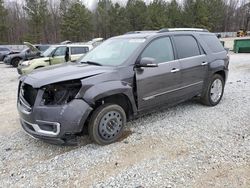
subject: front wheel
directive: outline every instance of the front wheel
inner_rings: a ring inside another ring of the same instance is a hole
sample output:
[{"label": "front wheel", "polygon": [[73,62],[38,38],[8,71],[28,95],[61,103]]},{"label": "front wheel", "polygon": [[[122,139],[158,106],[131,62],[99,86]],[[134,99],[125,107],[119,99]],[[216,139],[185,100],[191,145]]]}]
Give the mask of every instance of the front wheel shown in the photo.
[{"label": "front wheel", "polygon": [[97,108],[93,113],[90,120],[88,127],[88,131],[91,139],[95,142],[100,145],[105,145],[110,144],[118,140],[120,137],[122,133],[124,126],[126,122],[126,115],[123,109],[123,108],[118,105],[114,104],[104,104]]},{"label": "front wheel", "polygon": [[201,102],[206,105],[209,106],[214,106],[218,104],[221,100],[223,96],[224,92],[225,81],[221,75],[215,74],[212,78],[210,82],[208,84],[203,92],[203,94],[201,98]]},{"label": "front wheel", "polygon": [[18,65],[21,59],[17,58],[16,58],[12,60],[12,66],[14,67],[18,67]]}]

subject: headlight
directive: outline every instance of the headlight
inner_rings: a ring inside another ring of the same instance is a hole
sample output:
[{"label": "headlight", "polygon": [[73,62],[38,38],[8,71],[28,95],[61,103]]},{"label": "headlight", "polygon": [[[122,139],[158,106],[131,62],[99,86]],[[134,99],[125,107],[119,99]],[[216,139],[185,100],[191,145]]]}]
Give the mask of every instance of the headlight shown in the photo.
[{"label": "headlight", "polygon": [[42,102],[41,104],[44,105],[62,105],[68,103],[75,98],[81,87],[81,82],[79,81],[67,81],[69,82],[65,82],[54,84],[49,85],[45,87],[44,88],[44,92]]},{"label": "headlight", "polygon": [[21,62],[21,65],[25,66],[29,66],[31,63],[31,61],[23,61],[25,62]]}]

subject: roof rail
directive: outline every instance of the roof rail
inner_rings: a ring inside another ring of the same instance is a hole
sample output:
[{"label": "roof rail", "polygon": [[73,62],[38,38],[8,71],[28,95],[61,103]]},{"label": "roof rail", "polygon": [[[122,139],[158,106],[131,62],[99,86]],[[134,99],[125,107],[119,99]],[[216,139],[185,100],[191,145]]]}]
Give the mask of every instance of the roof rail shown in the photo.
[{"label": "roof rail", "polygon": [[158,31],[155,30],[148,30],[144,31],[130,31],[124,34],[124,35],[129,34],[133,34],[146,33],[154,33]]},{"label": "roof rail", "polygon": [[160,30],[159,29],[158,33],[168,32],[177,31],[188,31],[203,32],[208,32],[208,30],[207,29],[195,28],[164,28]]}]

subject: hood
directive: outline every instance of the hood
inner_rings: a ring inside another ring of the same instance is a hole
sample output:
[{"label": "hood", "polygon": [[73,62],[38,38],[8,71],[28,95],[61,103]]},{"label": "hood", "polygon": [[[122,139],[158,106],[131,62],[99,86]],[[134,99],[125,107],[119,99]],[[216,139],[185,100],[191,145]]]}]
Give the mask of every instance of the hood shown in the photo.
[{"label": "hood", "polygon": [[21,77],[20,80],[30,85],[34,88],[39,88],[46,85],[59,82],[85,78],[114,71],[114,67],[100,66],[88,65],[84,64],[66,63],[67,64],[62,64],[58,65],[50,66],[33,71],[32,73]]},{"label": "hood", "polygon": [[27,62],[29,62],[31,64],[37,63],[41,64],[39,63],[46,64],[43,62],[49,61],[49,58],[47,57],[38,57],[40,58],[36,58],[28,60],[26,60],[19,63],[24,64]]},{"label": "hood", "polygon": [[33,59],[29,60],[31,64],[34,63],[42,63],[48,61],[49,61],[50,58],[48,57],[40,57]]},{"label": "hood", "polygon": [[28,42],[24,42],[23,44],[27,46],[31,51],[35,52],[39,52],[39,51],[35,46]]}]

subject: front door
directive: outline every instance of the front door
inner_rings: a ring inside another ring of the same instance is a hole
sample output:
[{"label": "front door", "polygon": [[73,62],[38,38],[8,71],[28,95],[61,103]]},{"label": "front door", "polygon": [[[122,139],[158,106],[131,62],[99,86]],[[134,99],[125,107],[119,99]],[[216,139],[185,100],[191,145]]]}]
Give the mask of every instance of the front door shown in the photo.
[{"label": "front door", "polygon": [[172,43],[169,37],[162,37],[154,40],[145,48],[140,57],[141,58],[147,57],[154,58],[159,67],[151,68],[136,68],[136,77],[138,105],[139,111],[145,110],[149,110],[150,108],[173,102],[173,99],[177,99],[179,94],[178,88],[179,88],[181,83],[180,78],[180,65],[178,60],[175,60],[173,50]]},{"label": "front door", "polygon": [[65,62],[65,58],[67,47],[65,46],[61,46],[57,48],[54,53],[50,60],[51,65],[63,63]]}]

